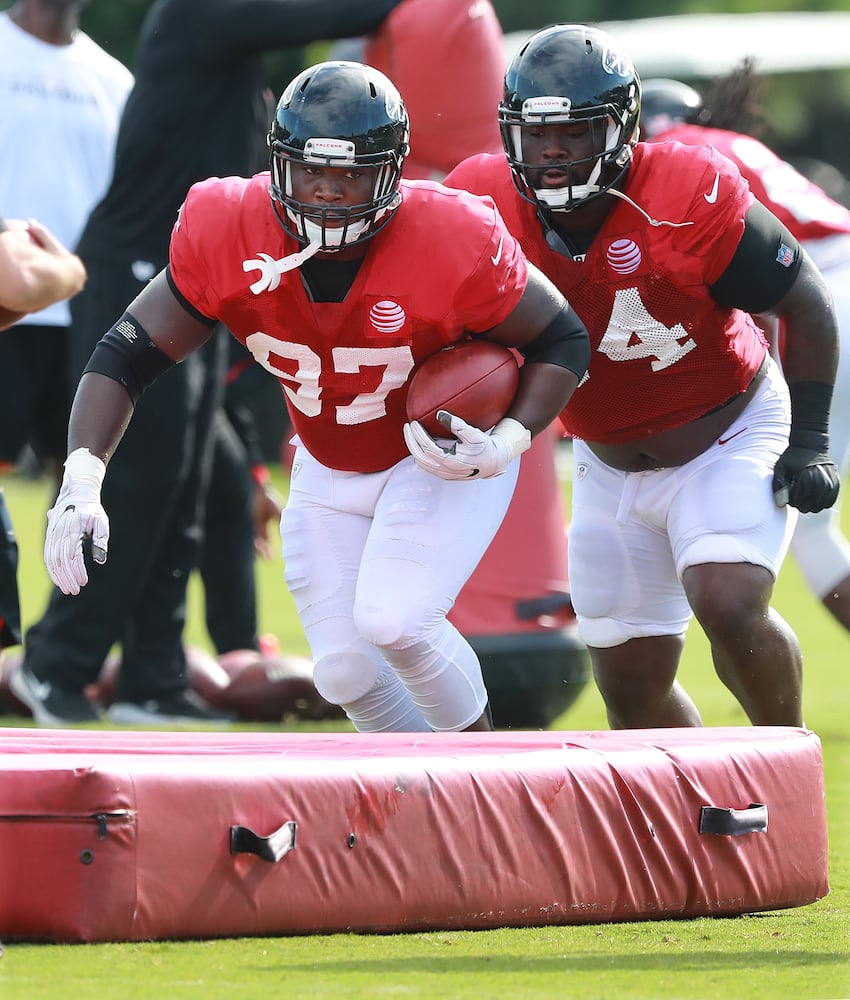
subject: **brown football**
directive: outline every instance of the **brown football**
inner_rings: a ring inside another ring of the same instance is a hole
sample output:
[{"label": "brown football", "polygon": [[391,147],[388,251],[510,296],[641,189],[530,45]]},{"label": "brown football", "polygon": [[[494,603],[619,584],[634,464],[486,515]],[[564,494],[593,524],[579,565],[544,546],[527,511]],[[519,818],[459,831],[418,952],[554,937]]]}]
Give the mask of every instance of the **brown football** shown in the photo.
[{"label": "brown football", "polygon": [[414,372],[409,386],[406,406],[408,420],[418,420],[429,434],[436,437],[447,437],[449,432],[435,420],[437,411],[443,409],[483,430],[489,430],[503,417],[513,402],[518,387],[519,367],[515,354],[509,349],[490,341],[477,339],[460,341],[441,350],[427,358]]},{"label": "brown football", "polygon": [[280,722],[286,719],[317,720],[343,718],[344,712],[321,697],[314,686],[312,660],[296,655],[267,656],[251,650],[241,650],[221,655],[219,662],[230,675],[230,683],[220,694],[216,702],[218,706],[236,713],[240,720],[255,722]]}]

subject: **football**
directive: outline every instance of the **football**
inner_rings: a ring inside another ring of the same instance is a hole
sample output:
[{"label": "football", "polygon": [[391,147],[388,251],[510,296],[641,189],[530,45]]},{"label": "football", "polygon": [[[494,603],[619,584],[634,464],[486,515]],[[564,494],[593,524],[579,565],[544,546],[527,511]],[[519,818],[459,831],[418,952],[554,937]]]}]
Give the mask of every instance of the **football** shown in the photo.
[{"label": "football", "polygon": [[230,682],[217,698],[216,705],[236,714],[241,721],[254,722],[278,722],[295,719],[313,721],[346,717],[342,709],[325,701],[314,687],[312,661],[304,657],[292,655],[265,656],[261,653],[250,650],[239,650],[224,654],[218,660],[230,677]]},{"label": "football", "polygon": [[427,358],[416,370],[410,382],[406,404],[408,420],[417,420],[434,437],[446,437],[449,432],[435,420],[437,411],[443,409],[483,430],[489,430],[501,419],[510,407],[516,394],[519,377],[519,367],[515,354],[509,349],[490,341],[477,339],[460,341],[441,350]]}]

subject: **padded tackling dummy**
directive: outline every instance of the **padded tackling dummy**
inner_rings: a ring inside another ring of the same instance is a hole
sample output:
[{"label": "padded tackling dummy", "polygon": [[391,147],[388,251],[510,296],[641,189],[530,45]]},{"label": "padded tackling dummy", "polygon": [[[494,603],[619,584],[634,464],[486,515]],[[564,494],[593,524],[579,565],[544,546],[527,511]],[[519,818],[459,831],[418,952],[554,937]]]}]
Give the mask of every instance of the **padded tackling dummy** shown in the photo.
[{"label": "padded tackling dummy", "polygon": [[780,727],[596,732],[401,734],[258,734],[8,730],[0,732],[0,931],[2,940],[115,941],[363,931],[384,932],[535,926],[736,914],[808,905],[828,893],[826,816],[820,741],[811,731]]},{"label": "padded tackling dummy", "polygon": [[358,58],[385,73],[399,89],[410,116],[413,140],[403,173],[406,179],[441,179],[466,156],[485,152],[502,154],[503,150],[495,110],[502,96],[505,61],[502,29],[491,0],[408,0],[390,12],[377,32],[366,39],[365,51]]}]

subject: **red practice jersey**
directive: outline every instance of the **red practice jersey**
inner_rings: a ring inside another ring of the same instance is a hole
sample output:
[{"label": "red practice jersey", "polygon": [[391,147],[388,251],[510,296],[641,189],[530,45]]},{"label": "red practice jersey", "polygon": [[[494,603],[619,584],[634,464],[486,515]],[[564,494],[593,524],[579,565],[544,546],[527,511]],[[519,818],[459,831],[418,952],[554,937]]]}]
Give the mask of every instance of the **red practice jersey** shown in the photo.
[{"label": "red practice jersey", "polygon": [[221,320],[258,361],[281,381],[294,429],[306,447],[323,465],[342,470],[368,472],[388,468],[408,454],[402,435],[409,378],[417,365],[436,351],[470,333],[483,332],[502,322],[515,308],[527,283],[527,266],[518,245],[505,228],[490,199],[476,197],[429,182],[402,182],[402,203],[392,221],[367,244],[366,256],[344,302],[312,302],[297,268],[281,274],[275,263],[303,249],[280,225],[270,206],[268,172],[250,178],[211,179],[192,186],[174,228],[169,249],[172,281],[191,306],[210,319]]},{"label": "red practice jersey", "polygon": [[549,248],[534,205],[517,195],[505,156],[478,156],[464,162],[450,174],[445,183],[490,195],[530,261],[540,267],[562,291],[588,328],[592,350],[589,371],[560,417],[567,434],[603,444],[637,440],[695,420],[748,386],[765,355],[766,339],[749,314],[717,305],[708,291],[730,262],[744,232],[744,216],[753,197],[736,166],[710,147],[692,148],[673,143],[663,146],[638,144],[624,192],[634,204],[618,199],[583,260],[572,260]]},{"label": "red practice jersey", "polygon": [[841,234],[850,234],[850,210],[827,196],[821,188],[811,182],[757,139],[734,132],[695,125],[679,124],[655,138],[654,142],[673,140],[689,145],[709,144],[735,162],[748,182],[753,195],[775,214],[802,243]]}]

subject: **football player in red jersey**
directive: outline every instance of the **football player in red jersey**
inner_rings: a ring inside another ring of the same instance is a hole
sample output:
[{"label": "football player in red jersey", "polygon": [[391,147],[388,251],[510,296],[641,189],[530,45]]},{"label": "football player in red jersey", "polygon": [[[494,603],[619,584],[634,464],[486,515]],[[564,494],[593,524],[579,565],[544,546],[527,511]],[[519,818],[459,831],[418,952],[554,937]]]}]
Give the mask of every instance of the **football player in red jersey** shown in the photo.
[{"label": "football player in red jersey", "polygon": [[[557,415],[586,370],[589,348],[586,330],[555,287],[526,260],[490,201],[429,182],[400,181],[408,144],[408,117],[397,90],[383,74],[357,62],[326,62],[305,70],[289,84],[279,102],[269,137],[272,170],[248,178],[211,179],[192,186],[175,222],[168,265],[135,300],[96,348],[74,398],[63,487],[50,516],[44,556],[52,579],[65,593],[77,593],[89,580],[81,541],[90,535],[94,561],[106,559],[108,520],[99,498],[106,464],[131,416],[133,400],[157,375],[202,346],[220,320],[282,384],[297,439],[290,493],[281,526],[286,577],[312,651],[316,687],[327,700],[343,706],[358,731],[488,729],[487,697],[476,656],[445,615],[500,524],[516,482],[517,457]],[[435,442],[417,424],[405,424],[405,389],[417,363],[470,332],[519,349],[525,354],[517,397],[508,415],[486,434],[446,414],[447,439]]]},{"label": "football player in red jersey", "polygon": [[[841,351],[831,410],[830,451],[844,481],[850,471],[850,331],[850,211],[752,135],[741,133],[752,105],[758,106],[753,94],[756,83],[749,60],[731,74],[715,82],[705,101],[697,91],[680,81],[664,79],[645,80],[642,90],[641,136],[651,141],[676,141],[691,145],[710,144],[738,165],[754,195],[786,225],[819,268],[832,295],[841,336],[845,343]],[[810,589],[843,627],[850,632],[850,544],[840,529],[840,506],[799,517],[790,549]]]},{"label": "football player in red jersey", "polygon": [[[530,259],[567,295],[589,329],[592,351],[589,371],[560,417],[574,441],[575,470],[569,543],[572,600],[612,727],[699,726],[701,715],[676,678],[687,627],[694,614],[709,638],[716,670],[754,724],[802,725],[801,652],[793,631],[770,606],[776,573],[787,550],[797,512],[829,508],[838,496],[838,474],[827,454],[829,408],[837,361],[837,333],[829,295],[820,274],[786,227],[754,199],[736,166],[711,148],[638,144],[641,87],[635,67],[614,38],[594,26],[556,24],[533,34],[509,63],[499,115],[506,156],[485,155],[463,161],[446,182],[491,197]],[[763,334],[750,312],[781,316],[787,332],[786,382],[770,358]]]},{"label": "football player in red jersey", "polygon": [[[485,555],[460,592],[449,617],[479,653],[496,723],[501,728],[540,728],[561,714],[589,676],[587,653],[575,635],[575,619],[570,607],[566,539],[567,521],[556,465],[560,426],[556,420],[551,433],[538,435],[529,451],[522,456],[518,480],[508,511]],[[415,140],[404,166],[405,179],[441,180],[463,159],[477,153],[502,153],[499,124],[494,111],[501,99],[506,64],[503,32],[491,0],[403,0],[372,34],[358,40],[348,39],[334,47],[335,57],[364,61],[394,80],[409,113]],[[563,602],[557,613],[526,617],[531,600],[550,608],[553,602]]]}]

